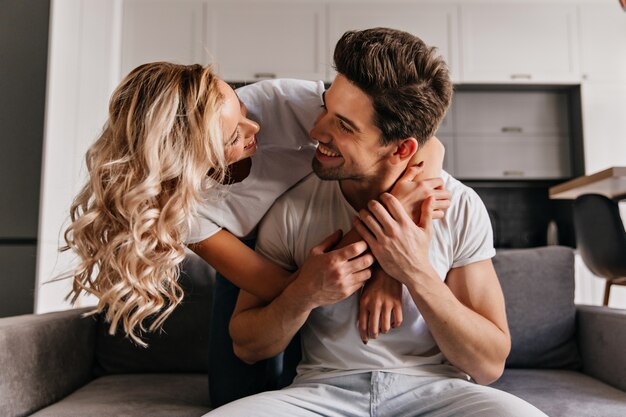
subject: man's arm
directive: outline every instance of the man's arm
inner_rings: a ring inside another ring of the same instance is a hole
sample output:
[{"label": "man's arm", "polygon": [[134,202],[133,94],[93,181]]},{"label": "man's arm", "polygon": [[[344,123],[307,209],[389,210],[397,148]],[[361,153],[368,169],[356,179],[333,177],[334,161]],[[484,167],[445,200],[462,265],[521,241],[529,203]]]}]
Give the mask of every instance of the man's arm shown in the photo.
[{"label": "man's arm", "polygon": [[431,332],[442,352],[449,361],[468,374],[479,384],[489,384],[501,376],[511,345],[503,296],[499,282],[491,260],[486,260],[451,269],[446,278],[445,287],[440,289],[439,299],[433,292],[421,291],[417,288],[409,290],[429,326]]},{"label": "man's arm", "polygon": [[450,270],[445,283],[440,280],[428,257],[429,243],[432,235],[431,212],[432,198],[423,204],[420,224],[416,226],[398,201],[388,193],[381,197],[383,203],[371,202],[367,210],[362,210],[354,225],[369,246],[380,265],[389,275],[406,285],[417,307],[425,319],[434,338],[442,352],[451,363],[470,375],[478,383],[487,384],[498,378],[502,373],[505,361],[510,349],[510,337],[506,320],[503,296],[494,270],[490,260],[481,261]]}]

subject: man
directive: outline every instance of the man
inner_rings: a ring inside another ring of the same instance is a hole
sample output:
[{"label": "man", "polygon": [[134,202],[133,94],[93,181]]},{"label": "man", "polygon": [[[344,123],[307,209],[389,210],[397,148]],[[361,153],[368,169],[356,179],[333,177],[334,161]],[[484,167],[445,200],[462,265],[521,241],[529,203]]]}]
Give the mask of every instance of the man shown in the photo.
[{"label": "man", "polygon": [[[450,104],[452,89],[445,62],[419,39],[405,32],[381,28],[347,33],[338,42],[334,56],[338,76],[325,94],[325,109],[310,134],[319,143],[313,164],[314,174],[279,199],[261,224],[257,244],[258,251],[288,269],[317,266],[318,277],[299,276],[272,302],[267,304],[245,293],[240,295],[231,324],[235,353],[245,361],[253,363],[281,352],[301,327],[303,357],[294,384],[282,390],[264,393],[236,401],[212,412],[216,415],[288,415],[439,415],[524,416],[543,415],[538,409],[511,395],[478,384],[489,384],[501,375],[510,344],[502,293],[490,259],[494,254],[490,224],[484,205],[473,191],[444,173],[444,186],[452,193],[451,206],[441,221],[432,223],[432,198],[422,205],[418,218],[412,219],[397,199],[387,193],[404,171],[414,153],[432,136]],[[340,273],[327,274],[329,265],[323,253],[333,245],[312,247],[335,229],[347,230],[354,226],[369,246],[388,282],[402,285],[403,325],[376,339],[361,341],[357,325],[358,295],[353,282],[342,281]]]}]

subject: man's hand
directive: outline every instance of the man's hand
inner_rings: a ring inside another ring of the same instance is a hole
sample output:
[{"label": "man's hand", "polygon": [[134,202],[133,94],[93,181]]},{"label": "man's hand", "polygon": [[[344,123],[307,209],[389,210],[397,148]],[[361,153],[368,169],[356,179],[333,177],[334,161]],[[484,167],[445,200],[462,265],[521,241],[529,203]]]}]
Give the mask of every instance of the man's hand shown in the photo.
[{"label": "man's hand", "polygon": [[311,249],[309,255],[299,270],[297,278],[292,284],[292,290],[298,293],[303,307],[310,309],[325,305],[333,304],[347,298],[362,287],[365,281],[371,277],[371,268],[375,260],[371,253],[366,253],[368,248],[366,243],[361,240],[338,249],[332,250],[340,240],[343,233],[339,230],[326,238],[319,244]]},{"label": "man's hand", "polygon": [[402,295],[403,287],[401,283],[387,275],[384,271],[379,268],[375,268],[371,279],[367,281],[360,296],[358,325],[361,338],[365,344],[370,338],[377,339],[379,332],[386,333],[393,328],[399,327],[403,321],[402,304]]},{"label": "man's hand", "polygon": [[403,175],[397,181],[390,192],[393,195],[399,200],[406,211],[417,225],[420,220],[421,206],[423,201],[431,196],[434,198],[432,218],[436,220],[444,217],[446,211],[450,206],[450,201],[451,193],[443,188],[443,180],[439,178],[420,179],[424,168],[420,165],[415,165],[407,168]]},{"label": "man's hand", "polygon": [[387,274],[405,284],[409,284],[414,279],[416,271],[433,271],[428,257],[429,245],[432,234],[432,217],[433,197],[429,197],[422,205],[420,217],[420,222],[417,226],[406,212],[400,202],[388,192],[381,196],[382,204],[376,201],[369,201],[368,208],[360,211],[358,216],[354,221],[355,228],[367,243],[379,264]]}]

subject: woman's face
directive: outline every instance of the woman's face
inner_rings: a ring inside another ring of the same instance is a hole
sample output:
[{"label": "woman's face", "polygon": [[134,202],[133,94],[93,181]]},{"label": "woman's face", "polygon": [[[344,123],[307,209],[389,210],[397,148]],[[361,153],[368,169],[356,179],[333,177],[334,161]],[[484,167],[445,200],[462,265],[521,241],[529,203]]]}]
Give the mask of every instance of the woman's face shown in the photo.
[{"label": "woman's face", "polygon": [[255,134],[259,131],[260,127],[257,123],[247,118],[247,110],[234,91],[226,82],[219,80],[219,88],[224,98],[221,110],[220,121],[221,121],[224,138],[226,161],[229,165],[235,162],[242,160],[251,156],[256,152],[256,139]]}]

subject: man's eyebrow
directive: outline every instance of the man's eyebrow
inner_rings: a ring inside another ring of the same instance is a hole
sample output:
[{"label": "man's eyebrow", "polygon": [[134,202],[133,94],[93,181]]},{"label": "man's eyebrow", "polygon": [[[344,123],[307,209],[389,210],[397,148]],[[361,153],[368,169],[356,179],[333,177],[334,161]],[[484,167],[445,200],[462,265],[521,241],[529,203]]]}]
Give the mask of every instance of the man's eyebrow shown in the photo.
[{"label": "man's eyebrow", "polygon": [[[353,122],[348,118],[339,114],[335,113],[334,114],[335,116],[354,129],[354,130],[359,133],[363,133],[361,131],[354,122]],[[325,90],[322,94],[322,99],[324,106],[325,108],[326,106],[326,100],[325,95],[326,97],[326,92]]]}]

